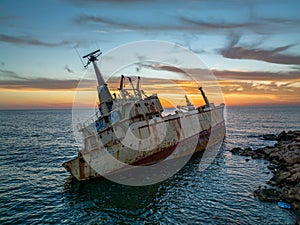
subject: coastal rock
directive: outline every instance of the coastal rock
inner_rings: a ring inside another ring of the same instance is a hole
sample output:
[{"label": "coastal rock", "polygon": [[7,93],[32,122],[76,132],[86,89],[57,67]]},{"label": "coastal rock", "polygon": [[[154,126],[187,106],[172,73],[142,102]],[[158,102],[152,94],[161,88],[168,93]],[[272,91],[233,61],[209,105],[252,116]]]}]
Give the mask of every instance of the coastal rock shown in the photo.
[{"label": "coastal rock", "polygon": [[287,178],[287,182],[292,183],[299,184],[300,182],[300,172],[296,172],[298,173],[294,173],[290,178]]},{"label": "coastal rock", "polygon": [[278,167],[282,166],[281,165],[281,163],[274,159],[275,160],[269,160],[270,162]]},{"label": "coastal rock", "polygon": [[300,201],[300,187],[294,187],[290,188],[287,192],[287,197],[292,200],[295,200]]},{"label": "coastal rock", "polygon": [[262,139],[265,140],[277,140],[277,136],[274,134],[264,134],[263,136],[262,134]]},{"label": "coastal rock", "polygon": [[254,158],[253,159],[261,158],[265,158],[265,154],[263,150],[254,150],[251,148],[250,147],[243,149],[239,147],[235,147],[230,150],[232,153],[233,154],[238,154],[242,156]]},{"label": "coastal rock", "polygon": [[279,149],[276,147],[269,148],[265,147],[266,148],[262,148],[262,150],[265,155],[269,155],[274,152],[277,152]]},{"label": "coastal rock", "polygon": [[276,182],[274,183],[278,185],[284,182],[286,182],[286,179],[290,177],[291,175],[291,173],[289,172],[279,172],[275,174],[275,176],[270,180],[272,181]]},{"label": "coastal rock", "polygon": [[254,191],[254,195],[261,201],[274,202],[279,201],[281,198],[281,194],[277,189],[273,188],[260,188]]},{"label": "coastal rock", "polygon": [[[292,209],[300,211],[300,206],[300,201],[298,202],[294,202],[296,201],[292,202],[291,201],[291,205]],[[298,217],[299,215],[299,222],[300,220],[300,212],[299,213]]]},{"label": "coastal rock", "polygon": [[293,174],[300,172],[300,164],[295,164],[292,166],[286,168]]},{"label": "coastal rock", "polygon": [[275,171],[278,167],[278,166],[274,164],[271,164],[267,166],[268,169],[272,171]]},{"label": "coastal rock", "polygon": [[291,204],[292,209],[294,210],[298,220],[299,220],[300,210],[300,130],[298,131],[281,132],[278,136],[269,134],[261,136],[265,140],[278,140],[273,146],[268,146],[254,150],[251,148],[234,148],[230,151],[234,154],[238,154],[242,156],[250,156],[254,159],[261,158],[265,159],[272,163],[267,166],[275,174],[267,183],[273,186],[272,188],[260,188],[254,191],[254,195],[261,201],[267,201],[269,202],[282,200]]},{"label": "coastal rock", "polygon": [[247,156],[245,157],[251,156],[252,157],[254,153],[251,151],[253,150],[249,151],[245,151],[245,150],[241,152],[240,155],[243,156]]},{"label": "coastal rock", "polygon": [[289,141],[294,139],[298,136],[296,135],[299,135],[298,131],[290,131],[287,133],[284,131],[283,131],[278,135],[277,140],[280,141]]},{"label": "coastal rock", "polygon": [[280,152],[281,151],[275,151],[271,152],[269,155],[268,154],[266,158],[270,161],[272,162],[273,161],[281,162],[282,160],[282,156]]},{"label": "coastal rock", "polygon": [[248,156],[246,157],[250,156],[252,157],[252,156],[254,153],[252,149],[253,148],[248,147],[248,148],[243,149],[240,151],[240,155],[243,156]]}]

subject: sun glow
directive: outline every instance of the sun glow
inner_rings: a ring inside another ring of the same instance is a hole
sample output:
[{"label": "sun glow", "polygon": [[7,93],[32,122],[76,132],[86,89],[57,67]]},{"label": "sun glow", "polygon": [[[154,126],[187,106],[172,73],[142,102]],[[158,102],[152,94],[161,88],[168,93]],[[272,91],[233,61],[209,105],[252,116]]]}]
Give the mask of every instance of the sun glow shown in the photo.
[{"label": "sun glow", "polygon": [[[74,99],[76,97],[77,107],[93,107],[98,103],[96,91],[81,91],[79,96],[76,91],[64,91],[60,90],[58,91],[38,90],[33,91],[17,90],[1,91],[0,102],[0,109],[20,109],[43,108],[72,108]],[[227,91],[228,87],[221,87],[223,91],[224,88],[223,95],[224,101],[214,101],[214,97],[207,91],[207,96],[211,102],[213,102],[217,105],[223,102],[228,106],[265,105],[299,105],[299,96],[292,88],[282,91],[279,96],[274,90],[267,91],[265,90],[259,93],[252,92],[247,90],[242,90],[238,86],[235,91]],[[171,108],[177,105],[185,105],[184,93],[176,94],[165,92],[157,95],[160,97],[162,105],[166,108]],[[201,95],[196,89],[196,93],[188,94],[188,96],[192,103],[197,106],[205,104]]]}]

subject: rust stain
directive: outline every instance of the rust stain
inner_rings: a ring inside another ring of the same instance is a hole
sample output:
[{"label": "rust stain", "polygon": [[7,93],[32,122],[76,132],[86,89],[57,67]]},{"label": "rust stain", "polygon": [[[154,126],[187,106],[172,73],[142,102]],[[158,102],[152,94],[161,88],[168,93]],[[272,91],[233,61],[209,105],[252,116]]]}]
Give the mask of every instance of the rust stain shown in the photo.
[{"label": "rust stain", "polygon": [[81,158],[83,157],[79,158],[79,175],[81,179],[84,179],[86,177],[85,174],[85,162],[83,158]]}]

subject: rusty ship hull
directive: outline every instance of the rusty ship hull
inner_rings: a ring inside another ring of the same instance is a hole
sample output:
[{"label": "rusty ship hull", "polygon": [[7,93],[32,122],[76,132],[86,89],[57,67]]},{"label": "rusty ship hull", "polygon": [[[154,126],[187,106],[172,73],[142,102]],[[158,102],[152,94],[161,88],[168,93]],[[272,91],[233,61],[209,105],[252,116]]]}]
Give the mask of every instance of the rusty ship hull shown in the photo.
[{"label": "rusty ship hull", "polygon": [[[214,121],[205,125],[203,123],[204,112],[200,113],[197,112],[199,120],[202,124],[201,126],[205,128],[194,132],[191,136],[182,138],[179,140],[171,143],[172,135],[163,143],[157,149],[153,150],[148,153],[135,151],[135,155],[127,159],[119,153],[112,154],[117,160],[121,160],[130,165],[138,166],[142,166],[154,164],[166,159],[170,160],[173,159],[204,151],[205,149],[214,144],[222,142],[226,134],[225,123],[223,117],[224,105],[205,113],[210,114],[216,114],[210,118]],[[89,161],[94,155],[94,151],[86,152],[83,150],[77,157],[63,164],[67,171],[71,173],[73,177],[80,181],[98,178],[104,175],[117,172],[121,172],[122,170],[126,170],[126,166],[120,167],[120,165],[113,166],[103,174],[98,173],[92,168],[96,168],[97,171],[105,171]],[[165,120],[169,120],[169,129],[178,130],[174,132],[180,133],[180,118],[168,118]],[[101,155],[107,154],[100,149],[99,149],[94,150]],[[121,149],[126,154],[131,149]],[[99,166],[101,163],[105,166],[105,160],[99,162]],[[178,154],[172,155],[176,149]],[[190,146],[189,143],[197,143]],[[175,123],[179,126],[174,126]],[[119,145],[117,148],[121,148]]]}]

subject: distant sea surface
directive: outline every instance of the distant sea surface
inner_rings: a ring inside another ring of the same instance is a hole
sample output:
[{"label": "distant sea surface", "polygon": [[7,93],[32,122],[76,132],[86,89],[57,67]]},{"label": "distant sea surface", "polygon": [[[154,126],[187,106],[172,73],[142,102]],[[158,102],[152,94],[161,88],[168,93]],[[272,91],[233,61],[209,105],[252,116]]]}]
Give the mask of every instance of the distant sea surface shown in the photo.
[{"label": "distant sea surface", "polygon": [[260,186],[264,186],[266,181],[270,179],[272,175],[267,168],[267,162],[263,160],[251,160],[247,162],[244,157],[231,154],[228,150],[236,146],[257,148],[263,146],[272,145],[276,142],[260,140],[259,136],[263,134],[300,129],[300,107],[228,107],[227,112],[227,134],[219,155],[211,166],[204,173],[197,170],[199,162],[199,158],[194,158],[177,174],[163,182],[151,186],[137,187],[124,186],[104,179],[100,179],[87,182],[79,182],[71,178],[61,165],[65,161],[69,160],[75,156],[80,148],[79,144],[75,141],[72,128],[72,110],[0,110],[0,171],[1,175],[0,196],[0,224],[154,224],[295,224],[295,217],[292,211],[279,208],[275,203],[269,203],[259,202],[253,195],[253,191]]}]

